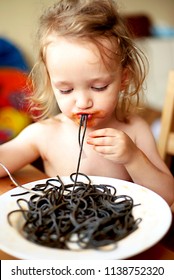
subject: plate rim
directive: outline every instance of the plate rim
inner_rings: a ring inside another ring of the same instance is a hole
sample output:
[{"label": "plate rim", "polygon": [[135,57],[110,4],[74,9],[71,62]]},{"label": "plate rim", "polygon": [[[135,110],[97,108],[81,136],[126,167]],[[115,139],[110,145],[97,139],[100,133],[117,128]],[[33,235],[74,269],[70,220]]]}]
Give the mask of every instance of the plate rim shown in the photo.
[{"label": "plate rim", "polygon": [[[95,254],[96,250],[88,249],[83,250],[75,253],[77,255],[77,259],[126,259],[134,256],[148,249],[153,246],[161,240],[167,232],[168,231],[172,221],[172,215],[171,210],[169,206],[165,200],[159,195],[153,191],[145,187],[138,184],[120,179],[110,177],[102,176],[87,176],[92,180],[90,181],[101,180],[107,180],[117,182],[119,182],[119,184],[128,184],[128,190],[130,186],[133,186],[137,188],[145,191],[145,193],[152,194],[152,196],[156,196],[157,199],[161,202],[168,212],[168,221],[166,225],[165,229],[161,235],[152,243],[154,244],[147,244],[144,248],[140,249],[140,248],[136,251],[126,255],[119,258],[114,258],[112,257],[113,253],[104,252],[105,256],[101,258],[99,258],[99,254]],[[30,257],[27,257],[27,256],[26,252],[17,252],[12,249],[7,245],[2,244],[1,239],[1,231],[0,233],[0,248],[5,252],[15,257],[22,259],[36,259],[31,253],[29,253]],[[53,249],[57,251],[57,255],[59,255],[60,249],[52,248],[47,247],[30,242],[26,238],[24,243],[27,242],[31,248],[36,247],[36,250],[43,251],[48,251],[48,249],[51,253]],[[31,187],[32,189],[32,184],[42,183],[47,181],[49,179],[56,179],[56,175],[55,177],[51,177],[34,181],[29,182],[23,185],[30,188]],[[15,187],[14,189],[8,191],[1,195],[0,196],[0,205],[3,198],[12,194],[16,192],[16,190],[20,190],[22,194],[23,190],[22,191],[20,187]],[[64,250],[65,260],[66,259],[74,259],[74,251]],[[69,176],[61,176],[62,181],[63,180],[71,180]],[[88,257],[86,253],[90,253],[92,251],[94,258]],[[59,258],[56,257],[52,258],[45,258],[48,259],[64,259],[64,258]],[[124,237],[124,239],[116,243],[118,244],[126,239]],[[13,227],[12,230],[14,234],[15,229]],[[38,259],[46,259],[44,258],[40,258],[40,256]],[[139,231],[137,229],[135,232]],[[69,255],[69,257],[66,256]]]}]

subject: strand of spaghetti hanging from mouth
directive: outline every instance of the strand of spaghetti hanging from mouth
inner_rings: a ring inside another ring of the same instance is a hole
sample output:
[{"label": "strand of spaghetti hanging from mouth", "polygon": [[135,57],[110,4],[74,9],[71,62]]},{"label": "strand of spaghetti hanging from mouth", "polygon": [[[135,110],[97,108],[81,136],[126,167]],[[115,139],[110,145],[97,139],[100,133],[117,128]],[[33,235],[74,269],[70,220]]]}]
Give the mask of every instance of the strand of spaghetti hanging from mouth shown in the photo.
[{"label": "strand of spaghetti hanging from mouth", "polygon": [[[82,114],[80,120],[79,130],[78,135],[78,140],[80,148],[79,156],[77,164],[76,172],[76,176],[74,182],[74,186],[76,186],[77,181],[79,173],[80,165],[81,161],[81,157],[83,149],[83,145],[86,131],[87,126],[88,114]],[[84,127],[83,134],[82,133],[82,126]]]}]

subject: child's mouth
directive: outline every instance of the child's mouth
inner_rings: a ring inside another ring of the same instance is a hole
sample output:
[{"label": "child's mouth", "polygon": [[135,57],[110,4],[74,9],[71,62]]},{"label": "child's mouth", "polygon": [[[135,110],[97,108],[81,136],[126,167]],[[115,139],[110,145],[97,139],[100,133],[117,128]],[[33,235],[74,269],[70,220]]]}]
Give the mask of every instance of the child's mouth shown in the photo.
[{"label": "child's mouth", "polygon": [[77,115],[80,120],[81,116],[83,118],[87,118],[88,120],[92,119],[92,116],[94,115],[85,113],[81,113]]},{"label": "child's mouth", "polygon": [[87,113],[85,112],[79,112],[74,114],[73,113],[72,119],[73,119],[75,123],[79,125],[80,124],[81,118],[85,120],[87,120],[87,127],[93,127],[95,123],[97,117],[98,119],[100,116],[100,112]]},{"label": "child's mouth", "polygon": [[88,118],[88,114],[81,114],[80,121],[80,125],[82,126],[86,126],[87,124]]}]

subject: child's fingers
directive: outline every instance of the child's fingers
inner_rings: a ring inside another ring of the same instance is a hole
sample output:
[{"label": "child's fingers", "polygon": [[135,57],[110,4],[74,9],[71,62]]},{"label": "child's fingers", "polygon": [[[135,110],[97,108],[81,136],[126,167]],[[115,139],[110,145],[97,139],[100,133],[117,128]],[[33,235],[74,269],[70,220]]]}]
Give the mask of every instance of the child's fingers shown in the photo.
[{"label": "child's fingers", "polygon": [[103,129],[99,129],[92,132],[90,132],[88,136],[92,138],[103,137],[110,136],[114,136],[117,132],[117,130],[115,129],[109,128],[105,128]]},{"label": "child's fingers", "polygon": [[87,142],[88,144],[93,145],[104,146],[109,145],[107,146],[114,145],[117,134],[117,130],[112,129],[108,128],[104,129],[102,129],[94,131],[88,135]]},{"label": "child's fingers", "polygon": [[95,151],[102,155],[102,154],[105,155],[103,154],[107,155],[111,155],[115,153],[114,152],[112,148],[111,147],[113,146],[99,146],[95,145],[94,148]]},{"label": "child's fingers", "polygon": [[107,146],[105,145],[109,146],[114,144],[113,143],[112,137],[101,137],[93,138],[89,137],[87,140],[87,143],[91,145],[100,146]]}]

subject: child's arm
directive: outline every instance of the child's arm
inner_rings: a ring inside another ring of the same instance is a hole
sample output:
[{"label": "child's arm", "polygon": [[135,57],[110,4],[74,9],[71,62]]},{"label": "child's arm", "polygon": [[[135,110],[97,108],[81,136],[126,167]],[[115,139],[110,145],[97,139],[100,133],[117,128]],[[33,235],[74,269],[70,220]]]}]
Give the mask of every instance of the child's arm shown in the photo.
[{"label": "child's arm", "polygon": [[[37,124],[32,124],[24,129],[17,137],[8,142],[1,145],[0,146],[0,162],[2,162],[8,169],[11,173],[12,173],[17,170],[30,163],[37,159],[39,155],[39,153],[35,139],[37,139],[36,134],[37,128]],[[0,166],[0,177],[6,176],[7,175],[5,171]]]},{"label": "child's arm", "polygon": [[[131,177],[133,182],[145,186],[150,189],[154,191],[163,197],[168,203],[170,206],[174,201],[174,180],[172,175],[165,164],[160,157],[158,153],[154,139],[148,125],[143,121],[139,120],[136,125],[133,125],[132,129],[134,130],[133,137],[130,138],[125,132],[118,130],[110,128],[103,129],[97,130],[89,134],[88,143],[94,146],[94,150],[104,157],[116,163],[123,164]],[[134,140],[130,139],[133,138]]]}]

